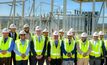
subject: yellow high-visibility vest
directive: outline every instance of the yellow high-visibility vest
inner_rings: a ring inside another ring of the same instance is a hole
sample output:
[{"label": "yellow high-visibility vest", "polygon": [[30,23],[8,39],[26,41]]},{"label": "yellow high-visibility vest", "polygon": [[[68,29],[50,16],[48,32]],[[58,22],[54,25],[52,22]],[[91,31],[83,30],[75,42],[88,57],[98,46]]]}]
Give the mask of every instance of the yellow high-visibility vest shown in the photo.
[{"label": "yellow high-visibility vest", "polygon": [[58,44],[58,46],[56,48],[55,41],[53,40],[50,41],[51,48],[50,51],[51,49],[50,55],[52,59],[57,59],[61,58],[61,53],[60,55],[61,51],[61,41],[59,39]]},{"label": "yellow high-visibility vest", "polygon": [[[25,54],[29,45],[29,40],[25,40],[25,44],[23,46],[20,39],[19,39],[15,41],[17,49],[21,54]],[[28,54],[25,58],[23,58],[17,54],[16,55],[16,61],[27,60],[28,60],[29,56]]]},{"label": "yellow high-visibility vest", "polygon": [[[81,41],[83,40],[79,40],[78,42],[80,50],[84,53],[88,52],[90,43],[87,39],[85,43],[83,42]],[[77,53],[77,58],[89,58],[89,55],[85,57],[83,57],[83,55],[78,52]]]},{"label": "yellow high-visibility vest", "polygon": [[102,53],[102,43],[99,39],[95,45],[93,40],[91,40],[91,46],[92,50],[90,54],[90,56],[100,57]]},{"label": "yellow high-visibility vest", "polygon": [[37,55],[41,55],[45,44],[45,40],[43,36],[41,36],[41,39],[39,43],[39,41],[37,37],[38,36],[34,36],[33,38],[34,44],[34,48],[37,54]]},{"label": "yellow high-visibility vest", "polygon": [[0,54],[0,58],[6,58],[4,57],[8,58],[6,57],[11,57],[11,52],[9,52],[7,50],[10,48],[11,43],[13,39],[10,37],[9,36],[7,40],[5,44],[4,41],[3,37],[2,36],[0,39],[0,50],[5,50],[6,51],[8,52],[4,55],[1,53]]},{"label": "yellow high-visibility vest", "polygon": [[[64,40],[65,44],[64,42],[64,48],[67,53],[71,53],[74,49],[75,47],[75,40],[73,39],[71,39],[71,44],[69,46],[69,40],[67,39]],[[71,58],[69,57],[63,53],[63,58],[68,59],[66,58]],[[73,58],[76,56],[73,54],[72,57]]]}]

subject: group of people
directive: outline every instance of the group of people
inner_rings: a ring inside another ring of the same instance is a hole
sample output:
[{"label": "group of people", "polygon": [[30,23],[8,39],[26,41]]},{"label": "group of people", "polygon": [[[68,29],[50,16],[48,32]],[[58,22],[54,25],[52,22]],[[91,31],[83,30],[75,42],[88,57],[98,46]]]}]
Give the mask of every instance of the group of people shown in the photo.
[{"label": "group of people", "polygon": [[[2,31],[2,37],[0,37],[0,65],[28,65],[28,61],[29,63],[29,65],[36,65],[36,64],[40,65],[44,65],[44,62],[46,62],[46,65],[103,65],[103,64],[107,65],[107,40],[104,39],[104,34],[101,30],[98,34],[98,32],[94,32],[91,39],[88,39],[88,34],[84,32],[79,37],[75,35],[75,31],[72,27],[67,33],[67,34],[62,30],[64,29],[58,30],[60,31],[55,31],[53,32],[51,37],[50,38],[48,29],[46,29],[42,30],[40,26],[36,26],[35,28],[35,32],[33,35],[31,31],[30,33],[30,28],[28,24],[26,24],[24,25],[22,30],[18,33],[16,31],[16,26],[15,24],[11,24],[9,28],[4,28]],[[66,37],[63,36],[65,35]]]}]

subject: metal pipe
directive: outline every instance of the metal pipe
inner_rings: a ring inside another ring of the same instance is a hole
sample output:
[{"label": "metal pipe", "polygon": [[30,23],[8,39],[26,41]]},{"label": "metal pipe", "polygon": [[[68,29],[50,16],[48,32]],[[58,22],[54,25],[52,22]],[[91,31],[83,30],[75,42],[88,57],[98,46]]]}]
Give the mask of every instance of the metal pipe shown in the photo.
[{"label": "metal pipe", "polygon": [[[0,2],[0,4],[6,4],[13,3],[14,0],[13,1],[5,2]],[[23,1],[21,1],[16,1],[16,3],[19,3]]]},{"label": "metal pipe", "polygon": [[34,19],[35,15],[35,0],[33,0],[33,30],[35,26],[34,22],[36,20]]},{"label": "metal pipe", "polygon": [[92,21],[92,34],[95,30],[95,24],[94,26],[95,22],[95,0],[93,0],[93,7],[92,5],[93,10]]},{"label": "metal pipe", "polygon": [[66,13],[67,7],[66,9],[67,4],[67,0],[63,0],[63,20],[64,18],[63,23],[63,30],[66,31]]},{"label": "metal pipe", "polygon": [[10,17],[8,21],[7,27],[8,29],[9,24],[12,14],[13,8],[13,4],[12,4],[9,16]]},{"label": "metal pipe", "polygon": [[104,26],[105,28],[104,24],[104,21],[105,17],[104,19],[105,15],[105,3],[104,1],[103,10],[103,18],[102,25],[103,23],[102,29],[104,33]]},{"label": "metal pipe", "polygon": [[15,23],[15,19],[16,9],[16,0],[13,0],[13,23]]},{"label": "metal pipe", "polygon": [[22,0],[22,25],[24,25],[24,17],[25,13],[24,15],[25,11],[25,0]]},{"label": "metal pipe", "polygon": [[80,14],[82,14],[82,2],[80,0]]}]

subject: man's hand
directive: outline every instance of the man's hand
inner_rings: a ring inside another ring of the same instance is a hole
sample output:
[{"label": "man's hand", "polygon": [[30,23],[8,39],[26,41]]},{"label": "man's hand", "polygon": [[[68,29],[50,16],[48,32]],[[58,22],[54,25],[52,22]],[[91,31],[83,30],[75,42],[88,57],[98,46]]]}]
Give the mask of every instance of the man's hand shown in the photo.
[{"label": "man's hand", "polygon": [[43,55],[40,55],[39,58],[42,59]]},{"label": "man's hand", "polygon": [[3,56],[4,55],[8,52],[4,50],[2,52]]},{"label": "man's hand", "polygon": [[72,53],[67,53],[67,56],[70,57],[72,56]]},{"label": "man's hand", "polygon": [[40,55],[36,56],[37,59],[41,59],[43,56],[44,55]]},{"label": "man's hand", "polygon": [[51,60],[51,58],[49,56],[48,59],[49,63]]},{"label": "man's hand", "polygon": [[24,58],[27,56],[24,54],[22,54],[21,57]]},{"label": "man's hand", "polygon": [[83,57],[86,57],[87,55],[87,53],[85,53],[84,52]]}]

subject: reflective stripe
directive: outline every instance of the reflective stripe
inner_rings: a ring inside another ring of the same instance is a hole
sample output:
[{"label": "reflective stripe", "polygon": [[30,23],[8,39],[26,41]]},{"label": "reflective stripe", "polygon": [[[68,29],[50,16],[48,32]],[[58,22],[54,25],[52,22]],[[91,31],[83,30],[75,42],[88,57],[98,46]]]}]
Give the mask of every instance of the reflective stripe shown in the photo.
[{"label": "reflective stripe", "polygon": [[36,50],[36,52],[42,52],[42,50]]},{"label": "reflective stripe", "polygon": [[100,52],[90,51],[96,54],[102,54]]},{"label": "reflective stripe", "polygon": [[54,53],[50,55],[56,55],[54,56],[58,55],[59,56],[61,54],[57,54]]}]

